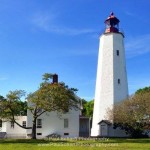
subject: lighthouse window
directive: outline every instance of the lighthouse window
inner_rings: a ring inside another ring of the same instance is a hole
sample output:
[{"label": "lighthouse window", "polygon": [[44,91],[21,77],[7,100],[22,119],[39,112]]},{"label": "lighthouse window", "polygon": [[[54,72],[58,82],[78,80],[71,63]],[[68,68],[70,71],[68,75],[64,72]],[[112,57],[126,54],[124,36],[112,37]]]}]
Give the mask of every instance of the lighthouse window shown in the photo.
[{"label": "lighthouse window", "polygon": [[120,84],[120,79],[118,79],[118,84]]},{"label": "lighthouse window", "polygon": [[119,55],[119,50],[116,50],[116,53],[118,57]]}]

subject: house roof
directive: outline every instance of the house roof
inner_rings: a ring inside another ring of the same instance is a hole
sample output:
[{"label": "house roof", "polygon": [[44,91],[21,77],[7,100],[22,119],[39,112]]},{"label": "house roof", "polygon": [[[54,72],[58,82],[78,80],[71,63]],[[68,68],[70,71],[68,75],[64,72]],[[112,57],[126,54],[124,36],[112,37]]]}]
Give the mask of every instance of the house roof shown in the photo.
[{"label": "house roof", "polygon": [[109,121],[107,120],[102,120],[97,124],[100,124],[104,122],[105,123],[109,125],[113,124]]}]

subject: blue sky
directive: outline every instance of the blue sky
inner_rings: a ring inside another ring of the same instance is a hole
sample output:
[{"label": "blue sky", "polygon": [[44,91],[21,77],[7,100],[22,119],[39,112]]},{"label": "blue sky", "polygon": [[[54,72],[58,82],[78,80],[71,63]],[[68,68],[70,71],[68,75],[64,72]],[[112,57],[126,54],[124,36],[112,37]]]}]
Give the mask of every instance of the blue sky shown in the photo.
[{"label": "blue sky", "polygon": [[99,41],[99,37],[105,28],[104,21],[112,10],[120,20],[120,27],[124,30],[125,36],[126,57],[129,89],[130,94],[134,93],[137,89],[150,85],[150,19],[149,15],[150,1],[146,0],[128,0],[124,1],[116,0],[46,0],[0,0],[0,79],[0,94],[4,96],[11,90],[21,89],[26,91],[27,93],[32,92],[37,89],[41,81],[42,75],[47,72],[52,73],[57,73],[59,76],[59,81],[63,81],[70,86],[78,89],[78,95],[82,98],[89,100],[93,99],[94,97],[96,74]]}]

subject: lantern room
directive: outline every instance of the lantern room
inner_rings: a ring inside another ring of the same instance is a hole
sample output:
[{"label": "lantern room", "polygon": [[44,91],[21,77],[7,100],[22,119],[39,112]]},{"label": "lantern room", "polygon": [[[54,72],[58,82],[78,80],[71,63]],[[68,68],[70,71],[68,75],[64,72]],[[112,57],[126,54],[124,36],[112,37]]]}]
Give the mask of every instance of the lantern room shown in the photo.
[{"label": "lantern room", "polygon": [[114,32],[116,33],[119,32],[119,22],[120,22],[118,18],[115,17],[113,12],[111,12],[109,17],[106,19],[104,23],[106,24],[106,28],[105,33]]}]

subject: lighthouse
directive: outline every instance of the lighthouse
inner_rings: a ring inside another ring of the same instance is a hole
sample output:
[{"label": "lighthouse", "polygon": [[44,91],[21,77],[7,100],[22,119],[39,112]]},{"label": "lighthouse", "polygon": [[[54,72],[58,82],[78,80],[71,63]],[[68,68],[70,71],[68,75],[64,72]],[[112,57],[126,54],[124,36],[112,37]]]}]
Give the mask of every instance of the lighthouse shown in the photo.
[{"label": "lighthouse", "polygon": [[108,108],[112,108],[114,104],[123,100],[127,98],[128,96],[128,85],[127,80],[126,65],[125,56],[124,39],[124,35],[119,29],[119,19],[115,16],[113,12],[112,12],[109,17],[105,20],[105,30],[100,37],[100,42],[98,59],[97,74],[95,92],[94,108],[93,117],[92,123],[91,136],[116,136],[116,130],[115,132],[112,126],[113,122],[114,121],[107,120],[107,112]]}]

